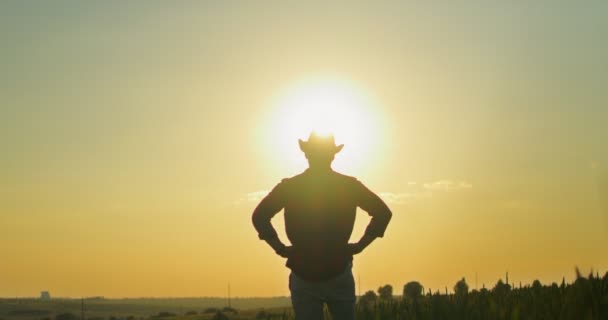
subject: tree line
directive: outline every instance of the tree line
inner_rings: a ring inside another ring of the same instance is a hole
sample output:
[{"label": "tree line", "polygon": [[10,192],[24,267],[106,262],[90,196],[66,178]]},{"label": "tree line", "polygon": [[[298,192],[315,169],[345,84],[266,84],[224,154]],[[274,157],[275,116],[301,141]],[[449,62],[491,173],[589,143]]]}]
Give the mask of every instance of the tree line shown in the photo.
[{"label": "tree line", "polygon": [[[356,306],[356,320],[363,320],[518,320],[537,319],[554,320],[608,320],[608,271],[602,277],[597,273],[590,272],[588,276],[583,276],[577,268],[575,281],[567,284],[563,278],[560,284],[543,285],[537,279],[530,285],[515,287],[501,279],[490,289],[471,290],[464,277],[453,285],[453,293],[425,290],[422,284],[416,281],[409,282],[404,285],[400,296],[394,295],[392,286],[388,284],[380,287],[375,291],[369,291],[359,297]],[[178,320],[205,319],[221,320],[240,319],[249,319],[232,308],[209,308],[201,312],[188,311],[182,315],[166,312],[151,316],[146,319]],[[261,310],[251,318],[258,320],[294,320],[293,313],[286,310],[272,312]],[[77,314],[63,313],[53,317],[43,317],[42,320],[81,320]],[[111,316],[110,320],[135,320],[135,317],[116,318]],[[102,316],[86,320],[105,320]],[[326,309],[325,319],[332,320]]]},{"label": "tree line", "polygon": [[453,293],[424,292],[424,287],[415,280],[404,285],[401,297],[394,297],[392,285],[381,286],[376,292],[368,290],[357,302],[357,320],[380,319],[391,320],[395,319],[438,320],[444,319],[463,320],[472,320],[495,319],[499,320],[536,319],[554,319],[558,320],[581,319],[608,319],[608,272],[602,277],[592,272],[586,278],[576,269],[577,278],[573,283],[567,284],[563,278],[561,284],[542,285],[537,279],[530,285],[516,288],[500,279],[492,289],[470,290],[464,277],[453,286]]}]

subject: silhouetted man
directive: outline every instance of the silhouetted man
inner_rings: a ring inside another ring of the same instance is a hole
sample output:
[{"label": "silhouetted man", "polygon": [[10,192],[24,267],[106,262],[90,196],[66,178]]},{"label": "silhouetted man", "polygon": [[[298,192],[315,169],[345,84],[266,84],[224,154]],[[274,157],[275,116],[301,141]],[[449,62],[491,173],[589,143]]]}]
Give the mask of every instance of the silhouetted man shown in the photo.
[{"label": "silhouetted man", "polygon": [[[287,258],[286,266],[290,268],[289,285],[293,307],[297,320],[323,319],[323,303],[326,303],[334,320],[354,319],[356,297],[354,279],[352,273],[352,256],[361,252],[376,238],[383,236],[392,214],[386,204],[376,195],[355,178],[343,175],[332,170],[331,165],[336,153],[342,149],[343,145],[336,146],[333,136],[324,137],[311,132],[308,141],[299,140],[300,147],[309,161],[309,168],[302,173],[291,178],[284,179],[262,200],[253,213],[252,220],[260,238],[266,241],[279,256]],[[348,243],[353,229],[357,206],[370,214],[372,218],[362,238],[356,243]],[[292,246],[285,246],[280,240],[271,223],[272,217],[284,208],[284,217],[286,232]]]}]

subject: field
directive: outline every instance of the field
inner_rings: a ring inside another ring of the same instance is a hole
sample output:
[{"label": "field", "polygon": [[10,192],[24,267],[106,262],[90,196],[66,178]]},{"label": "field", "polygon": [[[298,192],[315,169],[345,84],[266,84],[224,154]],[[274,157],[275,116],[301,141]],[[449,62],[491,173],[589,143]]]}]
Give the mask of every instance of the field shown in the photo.
[{"label": "field", "polygon": [[[608,272],[601,278],[599,273],[583,276],[577,271],[577,279],[572,283],[553,283],[546,286],[535,280],[531,285],[517,286],[499,280],[492,289],[470,290],[464,278],[456,282],[452,292],[427,292],[420,283],[413,281],[404,285],[402,295],[393,295],[393,288],[389,285],[382,286],[375,292],[370,290],[358,298],[356,309],[357,320],[438,319],[496,319],[500,320],[539,319],[567,320],[572,319],[608,319]],[[111,299],[98,298],[80,299],[0,299],[0,319],[33,320],[75,320],[79,319],[96,320],[205,320],[294,319],[288,296],[272,298],[237,298],[230,301],[232,308],[226,307],[228,301],[223,298],[165,298]],[[331,319],[326,311],[326,319]]]},{"label": "field", "polygon": [[[0,319],[6,320],[10,319],[27,320],[54,319],[61,315],[70,314],[80,319],[84,308],[84,317],[91,320],[130,319],[148,319],[152,318],[175,319],[205,319],[212,318],[220,310],[227,310],[227,298],[218,298],[204,297],[200,298],[150,298],[116,299],[95,298],[81,299],[55,298],[48,300],[43,300],[36,298],[6,298],[0,299]],[[262,310],[276,314],[290,311],[290,301],[288,297],[278,297],[274,298],[231,298],[231,306],[239,313],[225,312],[232,319],[253,319]]]}]

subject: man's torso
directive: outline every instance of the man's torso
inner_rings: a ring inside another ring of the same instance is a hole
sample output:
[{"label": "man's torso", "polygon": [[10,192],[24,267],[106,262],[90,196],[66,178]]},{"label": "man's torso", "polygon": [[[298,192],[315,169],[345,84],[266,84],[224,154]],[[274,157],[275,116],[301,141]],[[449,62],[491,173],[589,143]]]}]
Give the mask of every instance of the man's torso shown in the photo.
[{"label": "man's torso", "polygon": [[285,223],[286,233],[293,247],[292,253],[288,259],[287,265],[295,273],[304,279],[312,281],[319,281],[328,279],[341,273],[352,260],[352,255],[348,250],[348,241],[351,235],[355,220],[357,204],[357,191],[360,183],[354,178],[331,171],[320,173],[306,172],[283,181],[281,194],[285,203]]}]

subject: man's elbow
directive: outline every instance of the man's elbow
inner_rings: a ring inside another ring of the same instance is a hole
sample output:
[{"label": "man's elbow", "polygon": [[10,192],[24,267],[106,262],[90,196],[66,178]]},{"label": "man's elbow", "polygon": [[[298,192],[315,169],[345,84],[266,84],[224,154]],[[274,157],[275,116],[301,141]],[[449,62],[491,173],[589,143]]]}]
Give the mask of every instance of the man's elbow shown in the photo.
[{"label": "man's elbow", "polygon": [[273,216],[272,211],[266,207],[262,205],[258,205],[252,214],[251,219],[253,225],[258,231],[262,230],[266,230],[271,224],[271,220]]},{"label": "man's elbow", "polygon": [[261,210],[259,210],[259,206],[258,208],[256,208],[252,214],[251,218],[252,224],[253,224],[255,228],[259,230],[260,228],[264,223],[264,216]]},{"label": "man's elbow", "polygon": [[387,207],[385,211],[384,212],[383,216],[383,220],[387,222],[386,223],[387,225],[390,221],[392,217],[392,211]]}]

